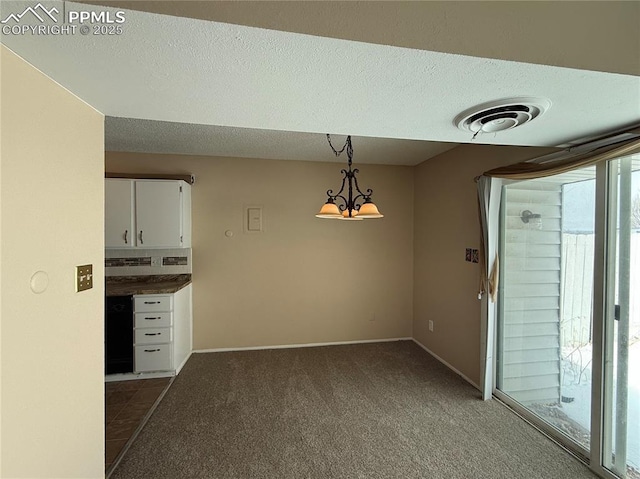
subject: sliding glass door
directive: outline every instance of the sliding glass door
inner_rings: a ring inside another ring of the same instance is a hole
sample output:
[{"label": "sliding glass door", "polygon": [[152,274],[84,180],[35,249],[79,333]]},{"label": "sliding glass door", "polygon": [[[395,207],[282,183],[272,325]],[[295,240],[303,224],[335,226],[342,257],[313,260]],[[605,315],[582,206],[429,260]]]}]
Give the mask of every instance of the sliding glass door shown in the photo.
[{"label": "sliding glass door", "polygon": [[593,166],[545,178],[507,183],[503,188],[501,207],[500,266],[496,363],[496,395],[582,457],[600,474],[640,479],[640,157],[628,157],[611,161],[598,167]]},{"label": "sliding glass door", "polygon": [[497,386],[500,391],[576,443],[587,457],[590,443],[592,320],[591,302],[593,278],[595,205],[595,166],[579,171],[540,179],[511,183],[503,188],[501,285],[498,324]]}]

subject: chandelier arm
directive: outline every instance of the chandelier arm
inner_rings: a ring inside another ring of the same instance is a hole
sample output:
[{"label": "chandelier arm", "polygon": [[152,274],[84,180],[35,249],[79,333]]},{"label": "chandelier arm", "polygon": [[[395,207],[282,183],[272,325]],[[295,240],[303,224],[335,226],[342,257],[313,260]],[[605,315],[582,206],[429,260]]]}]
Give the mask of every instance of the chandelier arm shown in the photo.
[{"label": "chandelier arm", "polygon": [[338,207],[340,211],[343,211],[347,209],[347,205],[348,203],[346,198],[342,195],[336,195],[334,198],[334,199],[341,198],[344,204],[338,204]]},{"label": "chandelier arm", "polygon": [[354,209],[359,210],[359,209],[362,204],[357,203],[360,198],[364,199],[365,201],[368,197],[361,193],[354,197],[352,201],[353,203]]},{"label": "chandelier arm", "polygon": [[328,197],[335,199],[336,198],[344,191],[346,178],[346,174],[345,169],[341,171],[345,173],[345,175],[342,179],[342,182],[340,190],[334,195],[332,189],[328,190],[327,193]]},{"label": "chandelier arm", "polygon": [[365,200],[370,198],[373,192],[373,190],[369,188],[366,193],[363,193],[360,189],[358,183],[357,176],[356,178],[355,173],[359,172],[357,168],[352,172],[354,173],[353,178],[354,176],[355,187],[357,192],[364,197]]}]

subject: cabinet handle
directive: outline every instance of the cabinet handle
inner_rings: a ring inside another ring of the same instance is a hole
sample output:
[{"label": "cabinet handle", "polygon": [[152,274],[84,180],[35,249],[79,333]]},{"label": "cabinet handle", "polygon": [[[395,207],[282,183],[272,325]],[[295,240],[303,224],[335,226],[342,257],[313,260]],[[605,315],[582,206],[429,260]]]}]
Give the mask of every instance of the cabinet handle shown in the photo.
[{"label": "cabinet handle", "polygon": [[145,317],[145,320],[157,320],[161,319],[161,317]]},{"label": "cabinet handle", "polygon": [[145,301],[144,304],[160,304],[160,301]]},{"label": "cabinet handle", "polygon": [[145,336],[154,336],[161,335],[161,333],[145,333]]},{"label": "cabinet handle", "polygon": [[128,244],[128,230],[125,230],[124,236],[124,240],[125,244]]},{"label": "cabinet handle", "polygon": [[140,243],[143,244],[144,244],[143,239],[143,231],[141,230],[139,234]]},{"label": "cabinet handle", "polygon": [[146,352],[158,352],[161,350],[159,349],[154,349],[150,350],[148,349],[143,350]]}]

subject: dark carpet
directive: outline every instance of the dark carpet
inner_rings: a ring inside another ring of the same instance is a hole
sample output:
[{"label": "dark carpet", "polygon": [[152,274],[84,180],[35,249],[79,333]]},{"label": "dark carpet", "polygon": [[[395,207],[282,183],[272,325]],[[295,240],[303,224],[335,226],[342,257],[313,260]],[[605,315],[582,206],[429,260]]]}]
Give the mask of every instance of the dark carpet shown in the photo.
[{"label": "dark carpet", "polygon": [[194,354],[175,381],[137,439],[111,477],[115,479],[132,478],[263,478],[267,479],[332,478],[482,478],[563,479],[596,477],[587,468],[497,401],[481,402],[479,392],[412,342],[398,342],[292,349]]}]

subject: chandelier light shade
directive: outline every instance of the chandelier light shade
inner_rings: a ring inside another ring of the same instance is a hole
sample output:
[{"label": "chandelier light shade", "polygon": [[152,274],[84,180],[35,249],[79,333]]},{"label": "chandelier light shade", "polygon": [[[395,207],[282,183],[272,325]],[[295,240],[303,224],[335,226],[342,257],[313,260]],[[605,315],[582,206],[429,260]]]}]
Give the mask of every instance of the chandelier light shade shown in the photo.
[{"label": "chandelier light shade", "polygon": [[327,200],[316,217],[321,218],[345,220],[354,220],[359,221],[364,219],[377,218],[382,218],[383,216],[371,199],[373,191],[368,188],[365,193],[360,190],[356,175],[360,171],[357,169],[352,169],[352,164],[353,150],[351,142],[351,136],[348,136],[344,145],[341,150],[337,151],[333,145],[329,134],[327,134],[327,139],[332,150],[337,157],[346,150],[348,161],[348,168],[340,170],[343,176],[340,190],[335,195],[332,189],[327,191]]},{"label": "chandelier light shade", "polygon": [[379,211],[376,205],[369,199],[364,201],[364,205],[363,203],[358,211],[358,215],[363,218],[382,218],[383,216]]},{"label": "chandelier light shade", "polygon": [[331,199],[323,205],[320,212],[315,216],[321,218],[341,218],[342,214],[338,206]]}]

